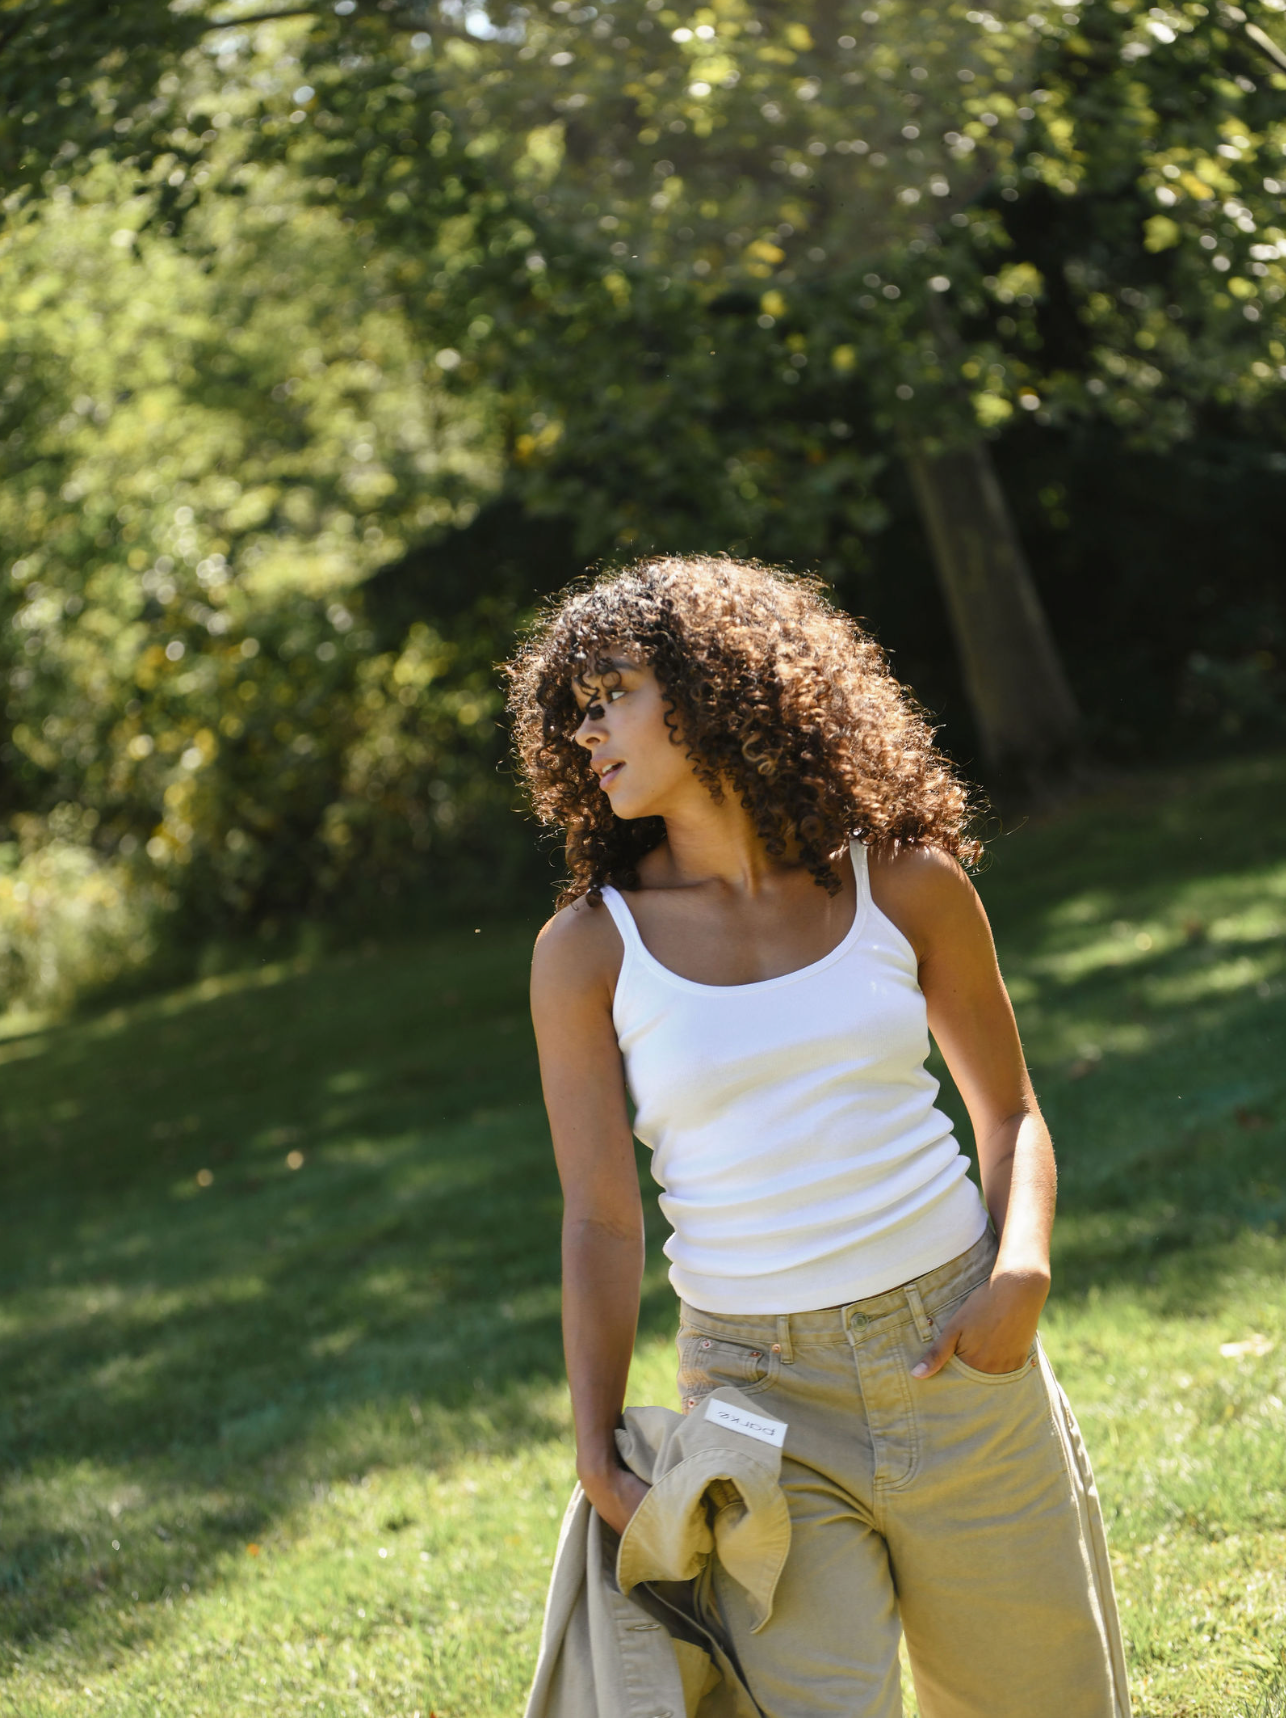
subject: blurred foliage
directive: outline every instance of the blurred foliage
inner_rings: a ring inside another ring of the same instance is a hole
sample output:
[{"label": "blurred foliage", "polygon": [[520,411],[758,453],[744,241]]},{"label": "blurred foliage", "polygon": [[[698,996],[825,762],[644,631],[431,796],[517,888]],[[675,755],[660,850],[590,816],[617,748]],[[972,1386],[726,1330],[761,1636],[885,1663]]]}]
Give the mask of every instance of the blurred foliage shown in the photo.
[{"label": "blurred foliage", "polygon": [[79,990],[110,982],[123,972],[140,967],[156,954],[156,926],[164,907],[164,894],[154,879],[126,862],[97,853],[88,842],[95,820],[78,806],[63,805],[47,820],[20,818],[15,822],[26,840],[0,844],[0,993],[9,1003],[19,999],[29,1009],[68,1004]]},{"label": "blurred foliage", "polygon": [[[708,403],[738,396],[732,373],[754,375],[764,424],[806,370],[859,386],[874,430],[934,439],[1000,425],[1018,408],[1050,422],[1101,411],[1158,447],[1184,432],[1194,398],[1253,403],[1276,385],[1286,355],[1281,210],[1286,72],[1242,29],[1236,7],[1148,8],[1126,0],[1061,13],[937,7],[929,33],[921,9],[894,3],[752,10],[733,0],[683,16],[663,5],[561,6],[556,1],[488,34],[390,32],[376,10],[320,19],[297,38],[298,64],[260,97],[254,134],[260,154],[288,158],[382,246],[402,248],[437,330],[453,330],[449,373],[458,388],[485,373],[536,414],[512,439],[519,464],[544,466],[549,484],[626,420],[684,468]],[[658,392],[695,428],[678,444],[659,440]],[[253,41],[223,37],[228,78]],[[744,313],[710,338],[719,309]]]},{"label": "blurred foliage", "polygon": [[[488,642],[440,638],[423,624],[377,655],[352,587],[373,567],[434,524],[469,518],[474,494],[493,480],[495,460],[484,400],[452,401],[418,359],[380,269],[336,218],[304,204],[279,170],[258,170],[239,200],[214,200],[192,217],[183,247],[142,228],[142,201],[125,172],[100,164],[84,198],[60,195],[4,236],[0,315],[6,359],[0,533],[21,549],[0,592],[0,651],[6,676],[4,810],[31,851],[42,827],[154,875],[162,905],[185,905],[207,923],[315,907],[361,881],[375,890],[421,871],[429,851],[473,831],[499,750]],[[9,959],[31,969],[14,993],[47,998],[66,988],[44,957],[32,967],[15,930]],[[87,902],[104,882],[94,868],[82,871]],[[51,820],[71,810],[80,818],[73,837]]]},{"label": "blurred foliage", "polygon": [[[725,546],[820,569],[903,650],[898,665],[951,714],[957,699],[949,645],[896,457],[901,447],[993,434],[1040,581],[1101,741],[1139,746],[1173,733],[1257,734],[1281,721],[1282,606],[1256,537],[1231,571],[1179,566],[1192,515],[1166,494],[1165,460],[1216,440],[1237,470],[1211,503],[1248,497],[1264,543],[1281,534],[1271,492],[1286,365],[1282,8],[1107,0],[1053,11],[839,0],[786,9],[729,0],[683,12],[659,0],[494,7],[345,0],[257,23],[249,0],[103,7],[88,0],[0,0],[0,175],[7,190],[0,270],[0,536],[11,549],[0,594],[0,653],[7,676],[1,815],[29,855],[47,838],[84,847],[83,890],[109,866],[148,902],[218,926],[283,915],[429,875],[441,882],[528,842],[509,815],[492,667],[533,598],[596,557]],[[12,957],[9,985],[53,996],[46,958]],[[1201,590],[1226,578],[1237,593],[1216,626]],[[1133,471],[1151,514],[1102,478]]]},{"label": "blurred foliage", "polygon": [[[935,9],[932,32],[917,9],[888,4],[807,9],[548,6],[505,21],[473,9],[400,34],[372,8],[318,20],[291,42],[299,57],[258,100],[257,150],[294,161],[318,197],[348,212],[375,247],[404,257],[408,309],[458,392],[492,383],[505,404],[506,489],[531,517],[557,520],[571,544],[562,567],[639,550],[732,547],[823,570],[865,614],[909,613],[898,639],[920,670],[922,634],[940,629],[930,581],[907,603],[905,565],[879,538],[910,506],[894,467],[901,443],[987,432],[1005,439],[1020,484],[1039,469],[1035,495],[1010,486],[1011,503],[1048,558],[1036,566],[1046,603],[1086,642],[1084,695],[1099,739],[1227,732],[1237,710],[1187,698],[1188,658],[1211,630],[1201,593],[1214,579],[1237,623],[1217,627],[1233,680],[1257,674],[1280,722],[1283,606],[1262,566],[1286,522],[1272,502],[1286,366],[1282,49],[1234,7],[1147,7],[1122,1],[1060,11]],[[1247,558],[1184,559],[1194,520],[1175,492],[1190,484],[1257,538]],[[1075,471],[1120,463],[1141,474],[1152,511],[1138,522],[1135,495],[1094,489],[1068,534],[1048,529]],[[441,613],[434,594],[481,542],[431,549],[412,585],[423,615]],[[1125,724],[1106,707],[1130,696],[1145,639],[1160,645]],[[1216,442],[1228,482],[1204,484],[1195,441]],[[219,38],[229,79],[253,44],[249,33]],[[945,635],[929,680],[954,691]],[[472,573],[490,592],[491,536]],[[1105,613],[1120,621],[1103,665]],[[525,596],[559,582],[537,569]]]}]

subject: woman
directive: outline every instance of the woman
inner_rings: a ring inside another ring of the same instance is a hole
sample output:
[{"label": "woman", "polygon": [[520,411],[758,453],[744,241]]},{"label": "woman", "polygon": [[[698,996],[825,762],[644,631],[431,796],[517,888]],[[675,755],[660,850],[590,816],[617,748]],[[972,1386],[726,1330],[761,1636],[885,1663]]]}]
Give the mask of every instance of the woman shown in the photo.
[{"label": "woman", "polygon": [[[681,1310],[679,1394],[688,1412],[719,1386],[733,1386],[787,1426],[782,1469],[793,1540],[770,1622],[752,1631],[745,1596],[716,1566],[703,1598],[768,1715],[899,1714],[898,1634],[904,1630],[921,1708],[930,1715],[1102,1715],[1128,1712],[1117,1617],[1097,1500],[1077,1429],[1035,1337],[1048,1286],[1056,1170],[982,908],[963,868],[980,850],[966,831],[968,798],[875,646],[809,582],[723,558],[672,558],[641,564],[567,596],[510,665],[520,756],[539,817],[564,830],[571,882],[535,948],[531,991],[546,1102],[564,1195],[564,1328],[580,1481],[599,1514],[619,1533],[647,1490],[617,1459],[614,1441],[635,1335],[645,1240],[631,1134],[651,1146]],[[975,1134],[985,1207],[924,1066],[931,1031],[957,1084]]]}]

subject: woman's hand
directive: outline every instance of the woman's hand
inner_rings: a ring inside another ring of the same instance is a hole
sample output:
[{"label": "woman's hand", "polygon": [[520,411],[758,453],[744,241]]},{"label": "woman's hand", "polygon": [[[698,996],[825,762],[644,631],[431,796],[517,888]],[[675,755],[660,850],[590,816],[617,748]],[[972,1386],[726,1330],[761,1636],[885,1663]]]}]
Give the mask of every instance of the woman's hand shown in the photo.
[{"label": "woman's hand", "polygon": [[582,1477],[582,1485],[587,1496],[597,1512],[618,1535],[623,1534],[628,1524],[651,1488],[621,1464],[591,1477]]},{"label": "woman's hand", "polygon": [[937,1340],[911,1370],[914,1377],[921,1380],[936,1374],[953,1354],[978,1372],[1000,1374],[1015,1371],[1025,1364],[1049,1288],[1049,1274],[1037,1272],[997,1272],[964,1301],[943,1328]]}]

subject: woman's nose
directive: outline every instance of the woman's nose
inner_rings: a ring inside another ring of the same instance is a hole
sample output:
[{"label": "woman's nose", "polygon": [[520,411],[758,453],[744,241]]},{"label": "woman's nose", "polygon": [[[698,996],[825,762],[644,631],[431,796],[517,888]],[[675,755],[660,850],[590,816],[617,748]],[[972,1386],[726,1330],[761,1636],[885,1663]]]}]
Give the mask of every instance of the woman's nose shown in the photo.
[{"label": "woman's nose", "polygon": [[593,739],[602,739],[601,718],[592,718],[587,710],[572,737],[575,742],[587,748],[591,746]]}]

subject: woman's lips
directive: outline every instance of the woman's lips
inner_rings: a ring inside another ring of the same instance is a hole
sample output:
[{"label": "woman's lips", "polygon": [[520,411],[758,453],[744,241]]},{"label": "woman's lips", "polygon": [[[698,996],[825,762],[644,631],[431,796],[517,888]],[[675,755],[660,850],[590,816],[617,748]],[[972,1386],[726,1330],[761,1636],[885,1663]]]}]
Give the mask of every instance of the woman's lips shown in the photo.
[{"label": "woman's lips", "polygon": [[625,768],[624,763],[620,762],[610,766],[599,775],[600,786],[606,789],[619,778],[620,773]]}]

